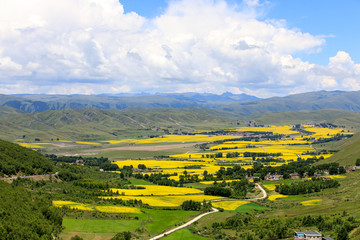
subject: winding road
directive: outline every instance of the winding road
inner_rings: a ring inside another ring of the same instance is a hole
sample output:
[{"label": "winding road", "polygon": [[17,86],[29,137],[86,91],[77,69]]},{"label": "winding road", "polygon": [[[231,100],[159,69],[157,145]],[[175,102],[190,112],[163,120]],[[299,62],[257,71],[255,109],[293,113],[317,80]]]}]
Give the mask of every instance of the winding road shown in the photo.
[{"label": "winding road", "polygon": [[[180,226],[170,230],[166,232],[156,236],[150,239],[151,240],[155,240],[160,239],[177,231],[187,227],[207,215],[214,213],[219,212],[219,210],[213,207],[212,210],[212,211],[204,213],[196,217],[191,220]],[[255,185],[260,189],[263,195],[264,196],[256,198],[250,199],[245,199],[248,201],[253,201],[265,199],[267,197],[267,193],[266,192],[262,186],[256,183]],[[223,201],[227,201],[231,199],[220,199]],[[240,200],[238,199],[236,199],[236,200]],[[234,200],[235,202],[235,198]]]}]

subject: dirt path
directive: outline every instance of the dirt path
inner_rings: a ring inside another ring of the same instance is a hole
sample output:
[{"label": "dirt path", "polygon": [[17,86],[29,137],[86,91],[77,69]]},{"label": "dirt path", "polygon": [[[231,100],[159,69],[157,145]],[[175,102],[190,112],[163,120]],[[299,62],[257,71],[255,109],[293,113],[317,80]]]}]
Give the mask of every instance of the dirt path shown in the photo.
[{"label": "dirt path", "polygon": [[211,212],[207,212],[198,216],[186,223],[178,227],[168,231],[164,233],[154,237],[149,240],[156,240],[164,237],[175,232],[176,231],[180,230],[189,226],[200,219],[207,215],[214,213],[219,212],[219,210],[213,207]]},{"label": "dirt path", "polygon": [[49,177],[54,177],[59,173],[57,172],[53,174],[34,175],[26,176],[15,176],[3,178],[0,178],[0,180],[2,180],[10,183],[14,180],[18,178],[25,178],[33,180],[33,181],[48,180],[51,178]]},{"label": "dirt path", "polygon": [[[187,227],[207,215],[214,213],[219,212],[219,210],[215,208],[212,208],[212,211],[210,212],[205,213],[198,216],[184,224],[180,226],[170,230],[166,232],[156,236],[150,239],[151,240],[156,240],[164,237],[177,231]],[[250,199],[246,199],[244,200],[250,201],[254,201],[264,199],[267,197],[267,194],[265,190],[260,185],[256,183],[255,185],[262,191],[263,196],[261,197]],[[215,200],[211,202],[222,201],[226,201],[233,200],[235,201],[240,199],[218,199],[220,200]]]}]

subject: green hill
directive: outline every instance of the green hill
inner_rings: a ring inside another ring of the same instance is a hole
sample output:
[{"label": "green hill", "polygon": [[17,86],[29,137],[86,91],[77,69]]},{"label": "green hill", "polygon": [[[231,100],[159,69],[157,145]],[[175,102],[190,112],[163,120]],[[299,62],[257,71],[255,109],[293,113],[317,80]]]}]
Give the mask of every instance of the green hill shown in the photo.
[{"label": "green hill", "polygon": [[[356,159],[360,158],[360,133],[357,133],[352,137],[348,139],[338,142],[334,145],[330,146],[331,148],[335,150],[339,150],[339,152],[338,152],[331,157],[320,161],[319,160],[318,164],[336,162],[343,166],[354,166],[356,161]],[[319,146],[320,149],[323,146]]]},{"label": "green hill", "polygon": [[41,154],[37,152],[6,141],[0,139],[0,176],[8,175],[8,176],[20,174],[25,175],[35,175],[49,173],[53,171],[53,164],[46,158]]},{"label": "green hill", "polygon": [[9,114],[17,114],[22,113],[24,112],[17,109],[11,107],[5,106],[0,106],[0,116],[6,115]]},{"label": "green hill", "polygon": [[290,95],[285,97],[275,97],[261,100],[231,104],[218,108],[220,110],[237,113],[243,115],[250,115],[259,112],[265,113],[268,112],[306,111],[312,111],[322,109],[339,109],[357,112],[360,112],[360,92],[358,91],[351,92],[337,91],[320,91],[318,92],[313,92]]},{"label": "green hill", "polygon": [[320,109],[322,110],[310,111],[298,111],[280,112],[267,114],[260,117],[255,118],[255,121],[259,124],[296,124],[307,123],[311,124],[324,122],[331,123],[341,126],[346,125],[344,126],[351,127],[360,128],[360,113],[350,111],[333,109]]},{"label": "green hill", "polygon": [[0,137],[11,140],[25,136],[25,139],[32,141],[36,138],[43,140],[58,139],[84,140],[88,141],[121,138],[119,137],[139,136],[144,133],[152,135],[161,135],[165,133],[177,131],[193,131],[199,128],[205,128],[212,129],[218,127],[228,127],[233,120],[218,116],[207,109],[202,110],[197,108],[179,109],[172,109],[158,108],[149,110],[138,108],[133,111],[109,111],[94,109],[81,109],[75,110],[71,109],[51,111],[47,111],[36,113],[28,113],[16,115],[8,115],[0,117]]}]

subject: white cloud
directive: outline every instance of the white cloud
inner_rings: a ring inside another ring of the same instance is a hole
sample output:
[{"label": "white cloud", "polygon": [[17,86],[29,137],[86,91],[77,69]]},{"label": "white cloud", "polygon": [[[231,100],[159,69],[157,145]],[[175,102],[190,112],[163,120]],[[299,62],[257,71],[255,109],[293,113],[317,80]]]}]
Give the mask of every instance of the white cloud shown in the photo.
[{"label": "white cloud", "polygon": [[[318,52],[324,42],[324,37],[316,36],[302,32],[298,29],[289,29],[283,20],[272,19],[261,21],[257,19],[259,8],[264,7],[264,3],[257,0],[248,0],[237,6],[230,6],[223,0],[184,0],[171,2],[163,14],[153,19],[147,19],[134,13],[125,13],[122,5],[116,0],[0,0],[0,75],[1,93],[35,92],[60,93],[143,92],[172,92],[191,91],[220,93],[225,91],[242,92],[261,96],[283,95],[294,92],[341,88],[347,90],[360,90],[360,65],[353,62],[349,54],[341,51],[334,57],[330,58],[329,66],[321,66],[309,63],[293,57],[294,52]],[[21,82],[21,86],[9,84],[14,81]]]}]

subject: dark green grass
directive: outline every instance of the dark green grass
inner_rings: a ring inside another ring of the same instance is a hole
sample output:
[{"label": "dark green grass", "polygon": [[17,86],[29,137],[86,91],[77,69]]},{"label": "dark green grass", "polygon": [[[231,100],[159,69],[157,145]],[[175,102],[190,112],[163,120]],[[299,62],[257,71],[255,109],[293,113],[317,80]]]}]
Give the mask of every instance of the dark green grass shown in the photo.
[{"label": "dark green grass", "polygon": [[153,183],[146,181],[142,179],[131,178],[130,180],[131,184],[136,185],[154,185]]},{"label": "dark green grass", "polygon": [[264,206],[259,205],[255,203],[251,202],[252,203],[248,203],[240,206],[234,211],[236,212],[243,213],[248,212],[252,210],[257,210],[261,211],[269,209],[268,208]]},{"label": "dark green grass", "polygon": [[188,229],[187,228],[177,231],[174,233],[163,238],[161,239],[168,240],[183,240],[187,239],[192,240],[209,240],[210,238],[201,237],[191,233],[192,232]]},{"label": "dark green grass", "polygon": [[63,225],[65,228],[65,232],[77,232],[100,233],[115,233],[123,231],[133,231],[140,226],[141,222],[140,220],[101,220],[83,219],[79,219],[63,218]]},{"label": "dark green grass", "polygon": [[192,216],[196,215],[198,212],[193,211],[171,210],[163,210],[147,209],[143,209],[145,212],[149,217],[149,223],[145,223],[145,227],[149,232],[154,233],[158,233],[164,231],[164,230],[174,226],[187,220]]}]

